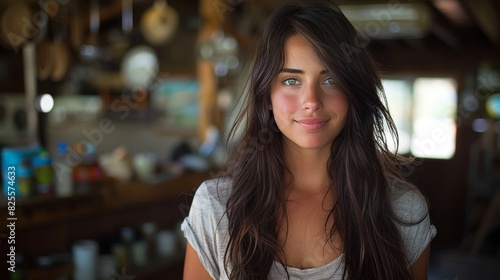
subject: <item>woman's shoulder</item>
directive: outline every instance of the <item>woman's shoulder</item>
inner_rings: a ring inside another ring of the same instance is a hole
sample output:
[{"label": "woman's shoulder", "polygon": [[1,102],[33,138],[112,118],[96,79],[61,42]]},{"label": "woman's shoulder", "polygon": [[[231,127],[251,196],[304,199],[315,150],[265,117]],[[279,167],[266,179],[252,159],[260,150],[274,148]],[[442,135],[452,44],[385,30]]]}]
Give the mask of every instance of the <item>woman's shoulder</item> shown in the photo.
[{"label": "woman's shoulder", "polygon": [[230,194],[231,186],[231,180],[226,177],[218,177],[220,178],[215,178],[204,181],[197,189],[195,195],[195,200],[200,200],[206,203],[212,204],[217,204],[223,206],[225,206]]},{"label": "woman's shoulder", "polygon": [[189,209],[189,220],[194,224],[205,223],[210,228],[215,227],[214,225],[218,223],[223,218],[225,218],[226,206],[229,195],[230,185],[230,181],[224,178],[217,178],[204,181],[197,189]]},{"label": "woman's shoulder", "polygon": [[392,206],[395,213],[396,217],[400,219],[404,222],[413,223],[417,222],[423,219],[427,216],[428,212],[428,204],[427,200],[417,187],[410,183],[400,180],[393,180],[390,184],[390,194]]},{"label": "woman's shoulder", "polygon": [[413,264],[435,236],[437,232],[436,228],[432,225],[430,221],[428,204],[427,200],[417,187],[407,182],[401,181],[395,181],[390,184],[390,188],[392,200],[392,205],[396,220],[396,225],[401,234],[408,260],[410,264]]}]

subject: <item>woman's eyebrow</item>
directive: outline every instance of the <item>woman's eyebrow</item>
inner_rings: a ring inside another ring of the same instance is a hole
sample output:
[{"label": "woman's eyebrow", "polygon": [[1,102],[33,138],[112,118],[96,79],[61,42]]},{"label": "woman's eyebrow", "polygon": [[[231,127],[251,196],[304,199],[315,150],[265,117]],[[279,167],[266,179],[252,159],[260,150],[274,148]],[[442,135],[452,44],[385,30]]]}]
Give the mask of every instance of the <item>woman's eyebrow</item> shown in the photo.
[{"label": "woman's eyebrow", "polygon": [[[289,68],[282,68],[280,71],[280,73],[284,73],[299,74],[304,74],[304,71],[299,69]],[[325,69],[321,71],[320,74],[325,74],[329,72],[327,69]]]},{"label": "woman's eyebrow", "polygon": [[303,70],[290,68],[282,68],[280,72],[281,73],[286,73],[299,74],[303,74],[304,72]]}]

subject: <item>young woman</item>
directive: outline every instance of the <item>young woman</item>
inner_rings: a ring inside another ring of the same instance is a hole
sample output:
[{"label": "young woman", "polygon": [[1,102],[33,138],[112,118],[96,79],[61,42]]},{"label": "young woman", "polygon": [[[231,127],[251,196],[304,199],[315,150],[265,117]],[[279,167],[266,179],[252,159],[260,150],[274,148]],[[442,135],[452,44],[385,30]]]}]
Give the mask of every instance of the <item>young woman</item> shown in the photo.
[{"label": "young woman", "polygon": [[429,244],[436,232],[429,220],[426,201],[414,186],[404,181],[398,170],[410,162],[388,151],[384,134],[384,123],[397,136],[393,122],[381,99],[382,85],[375,66],[356,31],[336,5],[326,1],[306,1],[302,4],[287,5],[276,11],[268,21],[258,48],[250,80],[247,104],[235,126],[242,126],[244,131],[241,141],[228,162],[225,176],[204,182],[196,192],[189,215],[181,226],[188,241],[183,279],[395,279],[427,279]]}]

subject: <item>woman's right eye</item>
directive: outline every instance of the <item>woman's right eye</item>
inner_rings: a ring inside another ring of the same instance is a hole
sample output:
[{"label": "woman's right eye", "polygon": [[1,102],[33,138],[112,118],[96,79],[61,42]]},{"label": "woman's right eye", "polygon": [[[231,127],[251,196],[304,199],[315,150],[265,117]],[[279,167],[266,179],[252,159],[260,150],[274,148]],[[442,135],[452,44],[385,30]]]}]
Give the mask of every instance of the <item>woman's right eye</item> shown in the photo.
[{"label": "woman's right eye", "polygon": [[299,81],[297,79],[293,78],[287,78],[282,82],[287,86],[291,86],[299,84]]}]

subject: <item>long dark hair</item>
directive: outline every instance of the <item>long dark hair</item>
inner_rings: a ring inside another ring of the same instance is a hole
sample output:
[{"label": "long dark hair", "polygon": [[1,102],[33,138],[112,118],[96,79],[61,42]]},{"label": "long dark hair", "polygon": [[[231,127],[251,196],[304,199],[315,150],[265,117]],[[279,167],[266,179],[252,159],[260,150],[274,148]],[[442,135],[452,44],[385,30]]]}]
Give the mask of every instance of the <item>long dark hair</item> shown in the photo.
[{"label": "long dark hair", "polygon": [[270,96],[272,84],[284,64],[284,43],[291,35],[300,34],[310,42],[322,62],[335,77],[336,83],[345,93],[350,104],[345,126],[332,145],[328,171],[333,183],[331,187],[336,199],[331,214],[335,222],[331,229],[327,229],[331,237],[338,232],[344,245],[344,278],[355,279],[412,279],[402,240],[395,224],[396,219],[391,206],[389,184],[392,178],[402,179],[398,172],[398,167],[408,162],[388,150],[384,133],[384,123],[397,139],[396,127],[384,105],[383,89],[376,65],[365,48],[366,44],[336,5],[327,1],[303,1],[303,3],[287,4],[276,11],[269,19],[258,46],[248,88],[247,101],[231,132],[242,126],[243,134],[226,167],[227,174],[232,180],[232,190],[227,206],[229,241],[225,256],[226,271],[231,279],[267,279],[273,261],[277,260],[284,264],[284,253],[278,241],[278,230],[285,207],[283,188],[288,170],[284,163],[282,136],[273,121]]}]

